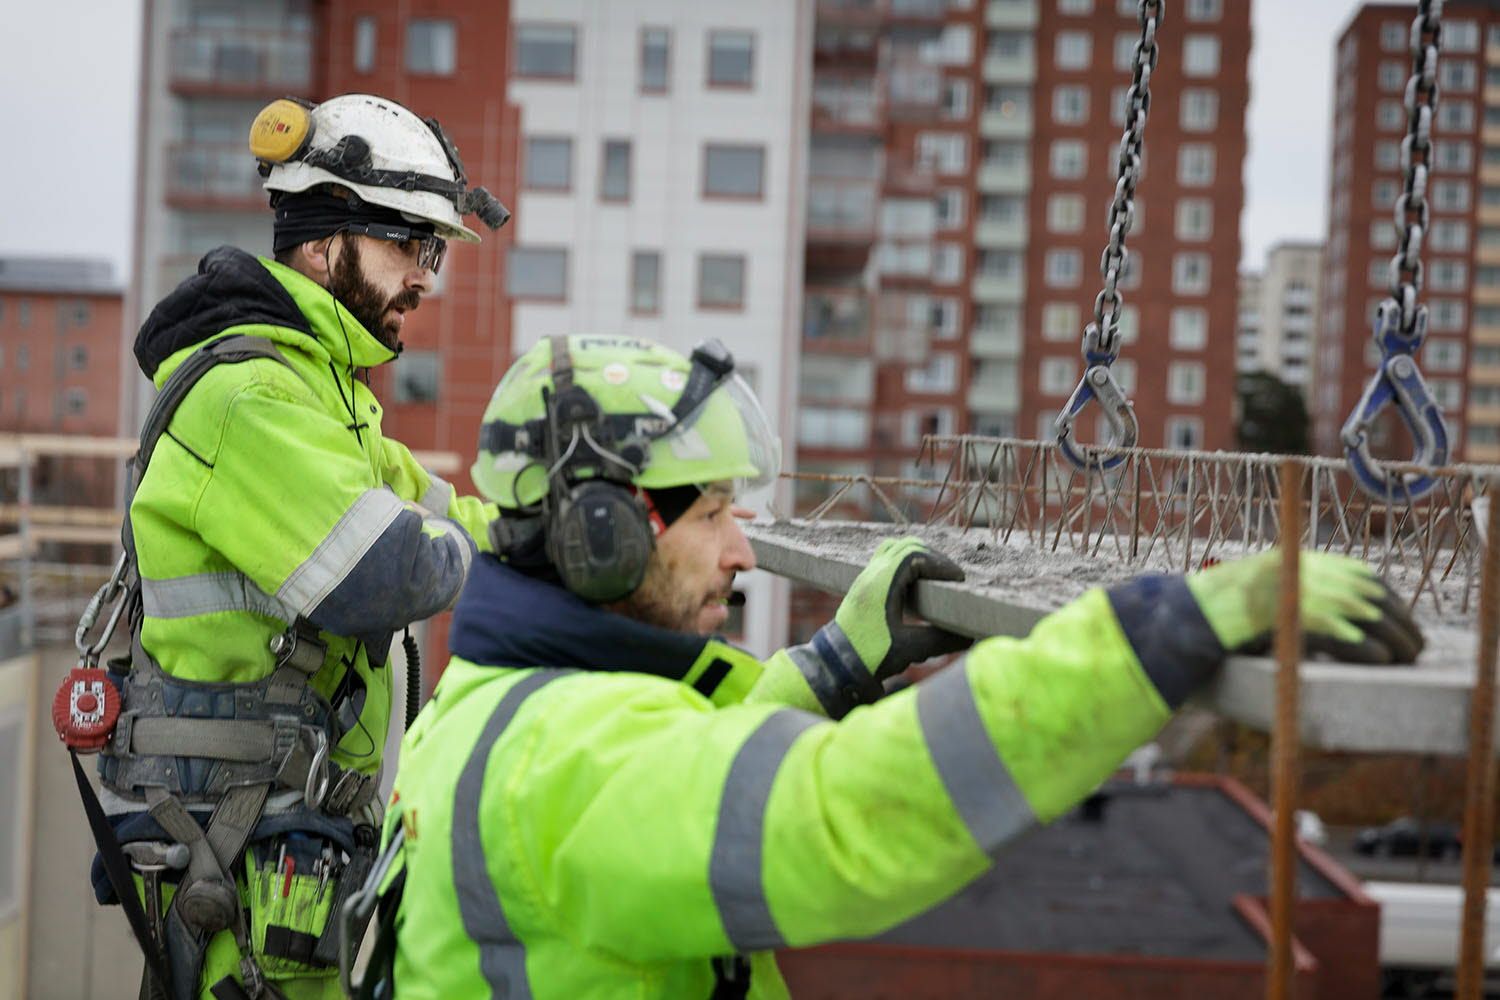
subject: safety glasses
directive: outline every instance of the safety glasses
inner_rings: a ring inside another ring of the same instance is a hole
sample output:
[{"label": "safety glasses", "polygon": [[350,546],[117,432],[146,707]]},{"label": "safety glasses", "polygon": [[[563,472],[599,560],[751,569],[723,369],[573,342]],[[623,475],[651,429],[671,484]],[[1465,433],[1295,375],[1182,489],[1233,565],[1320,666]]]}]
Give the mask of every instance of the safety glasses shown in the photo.
[{"label": "safety glasses", "polygon": [[438,236],[414,231],[411,227],[374,223],[355,223],[344,227],[345,231],[389,242],[413,242],[417,244],[417,266],[434,273],[438,273],[446,253],[447,242]]}]

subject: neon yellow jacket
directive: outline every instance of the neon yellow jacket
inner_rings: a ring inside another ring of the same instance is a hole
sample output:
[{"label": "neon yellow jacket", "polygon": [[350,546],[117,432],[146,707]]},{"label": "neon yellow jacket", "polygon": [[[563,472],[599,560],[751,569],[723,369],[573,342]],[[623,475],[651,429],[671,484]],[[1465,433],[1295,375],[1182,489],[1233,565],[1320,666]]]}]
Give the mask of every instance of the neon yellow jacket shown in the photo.
[{"label": "neon yellow jacket", "polygon": [[137,338],[136,354],[159,388],[182,361],[205,342],[234,333],[263,337],[275,344],[288,366],[269,359],[215,366],[185,397],[157,447],[130,508],[144,603],[142,645],[170,675],[197,681],[244,682],[268,676],[275,667],[269,643],[300,615],[314,624],[329,647],[323,667],[311,682],[323,695],[348,694],[356,720],[333,752],[334,762],[368,773],[378,768],[390,712],[391,672],[383,668],[394,631],[448,607],[458,594],[476,546],[488,548],[486,527],[494,506],[457,496],[450,485],[423,470],[403,445],[381,434],[381,406],[356,373],[395,357],[324,289],[291,269],[226,247],[209,253],[192,278],[156,307]]},{"label": "neon yellow jacket", "polygon": [[820,679],[802,673],[815,658],[784,650],[763,665],[721,643],[660,631],[586,605],[481,556],[457,608],[451,642],[456,656],[404,744],[385,836],[404,825],[406,882],[397,920],[396,995],[402,1000],[463,996],[708,998],[715,987],[714,956],[749,955],[752,997],[786,996],[772,950],[877,934],[949,898],[986,869],[993,854],[1035,823],[1051,821],[1081,799],[1166,721],[1174,704],[1215,668],[1224,654],[1179,578],[1147,578],[1107,594],[1097,590],[1043,620],[1027,639],[990,638],[936,677],[833,722],[818,713]]}]

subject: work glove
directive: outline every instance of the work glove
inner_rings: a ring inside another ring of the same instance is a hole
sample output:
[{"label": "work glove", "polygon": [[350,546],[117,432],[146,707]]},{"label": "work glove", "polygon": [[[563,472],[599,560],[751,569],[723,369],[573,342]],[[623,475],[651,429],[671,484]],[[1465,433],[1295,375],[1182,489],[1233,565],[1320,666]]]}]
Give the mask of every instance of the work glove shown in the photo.
[{"label": "work glove", "polygon": [[922,622],[905,622],[903,612],[917,580],[963,581],[964,573],[956,563],[928,547],[920,538],[908,537],[883,541],[854,582],[836,612],[834,621],[872,680],[877,683],[895,675],[915,663],[968,648],[973,640]]},{"label": "work glove", "polygon": [[[1300,558],[1300,608],[1305,646],[1309,653],[1324,653],[1343,662],[1370,664],[1412,664],[1424,646],[1422,634],[1402,600],[1361,561],[1339,555],[1304,550]],[[1277,617],[1281,554],[1275,549],[1243,559],[1225,562],[1189,576],[1186,582],[1206,620],[1226,650],[1237,652],[1265,651]]]}]

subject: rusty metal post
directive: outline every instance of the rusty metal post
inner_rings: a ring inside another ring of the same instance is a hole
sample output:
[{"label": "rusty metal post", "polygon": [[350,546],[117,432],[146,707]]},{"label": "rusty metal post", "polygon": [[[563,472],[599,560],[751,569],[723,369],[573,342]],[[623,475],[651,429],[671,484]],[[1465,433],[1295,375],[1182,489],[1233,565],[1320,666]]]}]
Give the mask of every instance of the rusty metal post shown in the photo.
[{"label": "rusty metal post", "polygon": [[1267,966],[1267,1000],[1290,1000],[1295,969],[1292,939],[1297,857],[1294,842],[1294,816],[1298,794],[1299,762],[1298,692],[1302,645],[1300,610],[1301,464],[1288,459],[1280,464],[1280,537],[1281,565],[1277,621],[1274,642],[1278,664],[1274,727],[1272,735],[1273,799],[1270,889],[1271,938]]},{"label": "rusty metal post", "polygon": [[[1496,693],[1497,642],[1500,638],[1500,503],[1490,503],[1480,588],[1478,669],[1470,704],[1470,747],[1466,785],[1466,809],[1463,830],[1463,871],[1464,901],[1455,1000],[1478,1000],[1482,996],[1485,964],[1484,941],[1487,893],[1490,876],[1495,784],[1494,738],[1493,727]],[[1492,479],[1488,492],[1492,496],[1500,497],[1496,482]]]}]

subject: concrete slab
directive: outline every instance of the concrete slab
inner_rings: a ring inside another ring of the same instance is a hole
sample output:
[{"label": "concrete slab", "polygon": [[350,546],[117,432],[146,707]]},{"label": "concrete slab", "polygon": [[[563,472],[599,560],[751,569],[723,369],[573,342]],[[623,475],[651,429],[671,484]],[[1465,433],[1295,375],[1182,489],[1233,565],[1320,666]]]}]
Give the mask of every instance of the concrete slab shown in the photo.
[{"label": "concrete slab", "polygon": [[[929,621],[970,636],[1025,635],[1042,616],[1091,587],[1123,581],[1138,572],[1107,560],[1050,560],[1047,552],[986,545],[966,538],[958,545],[950,528],[882,524],[779,522],[758,521],[745,526],[761,568],[829,592],[845,592],[882,538],[909,533],[921,534],[964,565],[970,579],[963,583],[920,582],[914,609]],[[1318,749],[1363,752],[1401,752],[1467,755],[1469,702],[1475,674],[1476,634],[1451,620],[1424,622],[1429,646],[1414,667],[1376,668],[1312,660],[1302,665],[1300,729],[1304,744]],[[1260,729],[1269,729],[1274,715],[1274,660],[1261,657],[1232,657],[1202,700],[1220,714]]]}]

